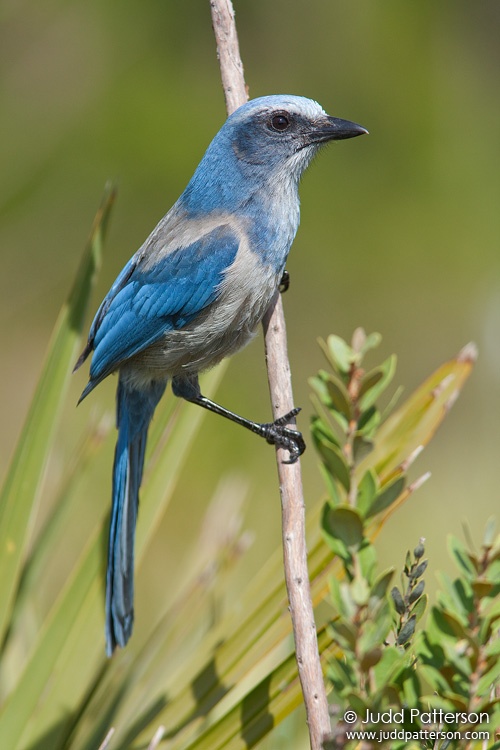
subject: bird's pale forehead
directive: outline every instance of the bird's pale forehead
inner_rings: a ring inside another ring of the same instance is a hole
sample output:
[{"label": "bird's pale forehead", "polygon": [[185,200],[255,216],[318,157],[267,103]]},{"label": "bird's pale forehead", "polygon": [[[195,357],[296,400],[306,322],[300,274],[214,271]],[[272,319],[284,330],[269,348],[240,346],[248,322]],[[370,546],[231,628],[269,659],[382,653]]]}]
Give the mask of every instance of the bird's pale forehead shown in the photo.
[{"label": "bird's pale forehead", "polygon": [[291,113],[296,114],[309,119],[314,119],[326,114],[322,107],[316,101],[302,97],[294,96],[278,95],[274,95],[252,100],[241,108],[243,114],[244,109],[249,114],[253,114],[270,112],[278,110],[285,110]]},{"label": "bird's pale forehead", "polygon": [[279,105],[275,107],[271,107],[270,109],[278,109],[282,108],[290,112],[290,113],[300,115],[307,118],[313,119],[326,114],[322,107],[314,100],[302,99],[298,102],[293,100],[288,101],[284,100],[283,106]]}]

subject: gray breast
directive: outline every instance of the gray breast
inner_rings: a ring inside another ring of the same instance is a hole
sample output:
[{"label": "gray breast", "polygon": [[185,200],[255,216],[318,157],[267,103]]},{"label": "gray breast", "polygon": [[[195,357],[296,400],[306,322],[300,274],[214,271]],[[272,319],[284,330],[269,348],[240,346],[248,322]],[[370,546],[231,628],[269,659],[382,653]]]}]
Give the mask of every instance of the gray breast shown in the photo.
[{"label": "gray breast", "polygon": [[166,332],[163,338],[136,356],[129,363],[133,369],[134,364],[147,369],[152,377],[192,374],[208,369],[246,345],[254,335],[278,287],[281,271],[261,262],[258,257],[243,244],[234,262],[225,274],[217,300],[192,321],[181,329]]}]

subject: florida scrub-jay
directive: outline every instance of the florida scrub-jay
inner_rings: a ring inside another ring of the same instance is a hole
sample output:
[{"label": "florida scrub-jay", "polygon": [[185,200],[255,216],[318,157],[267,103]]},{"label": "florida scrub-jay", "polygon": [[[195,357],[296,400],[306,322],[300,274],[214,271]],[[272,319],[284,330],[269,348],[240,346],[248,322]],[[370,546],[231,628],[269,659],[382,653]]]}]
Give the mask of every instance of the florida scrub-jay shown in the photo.
[{"label": "florida scrub-jay", "polygon": [[271,443],[287,448],[292,462],[304,451],[304,444],[300,433],[286,426],[297,410],[272,423],[262,424],[247,420],[206,399],[200,392],[197,375],[241,348],[251,339],[278,288],[288,254],[299,224],[299,179],[322,143],[354,137],[368,132],[357,124],[328,116],[315,101],[295,96],[279,95],[259,98],[246,103],[229,117],[211,143],[184,192],[118,276],[94,318],[86,346],[75,369],[93,352],[89,380],[80,400],[111,373],[118,372],[117,403],[117,441],[114,463],[106,590],[106,638],[108,655],[128,641],[133,628],[133,596],[134,538],[148,426],[169,379],[174,394],[238,422]]}]

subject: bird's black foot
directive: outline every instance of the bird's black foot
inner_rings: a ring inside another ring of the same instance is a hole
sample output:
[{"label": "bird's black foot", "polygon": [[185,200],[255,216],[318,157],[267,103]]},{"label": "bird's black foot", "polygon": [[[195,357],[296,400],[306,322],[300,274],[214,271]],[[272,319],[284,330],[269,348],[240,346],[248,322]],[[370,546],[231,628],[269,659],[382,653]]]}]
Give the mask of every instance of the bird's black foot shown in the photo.
[{"label": "bird's black foot", "polygon": [[262,433],[268,443],[287,449],[290,455],[289,459],[283,462],[285,463],[294,464],[304,452],[307,447],[300,432],[286,426],[294,416],[299,413],[300,408],[295,408],[285,415],[275,420],[274,422],[261,425],[263,429]]},{"label": "bird's black foot", "polygon": [[279,287],[279,291],[280,293],[284,293],[289,290],[290,282],[290,273],[285,269],[283,272],[280,282]]}]

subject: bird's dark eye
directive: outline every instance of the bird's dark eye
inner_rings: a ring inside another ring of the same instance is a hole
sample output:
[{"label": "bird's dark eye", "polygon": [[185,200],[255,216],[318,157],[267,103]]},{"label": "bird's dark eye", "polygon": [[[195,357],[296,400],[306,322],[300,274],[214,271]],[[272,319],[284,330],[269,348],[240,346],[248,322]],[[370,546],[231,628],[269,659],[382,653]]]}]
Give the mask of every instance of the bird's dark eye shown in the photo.
[{"label": "bird's dark eye", "polygon": [[281,113],[282,114],[275,114],[271,119],[270,123],[272,128],[277,131],[282,132],[288,128],[290,124],[290,120],[286,115]]}]

